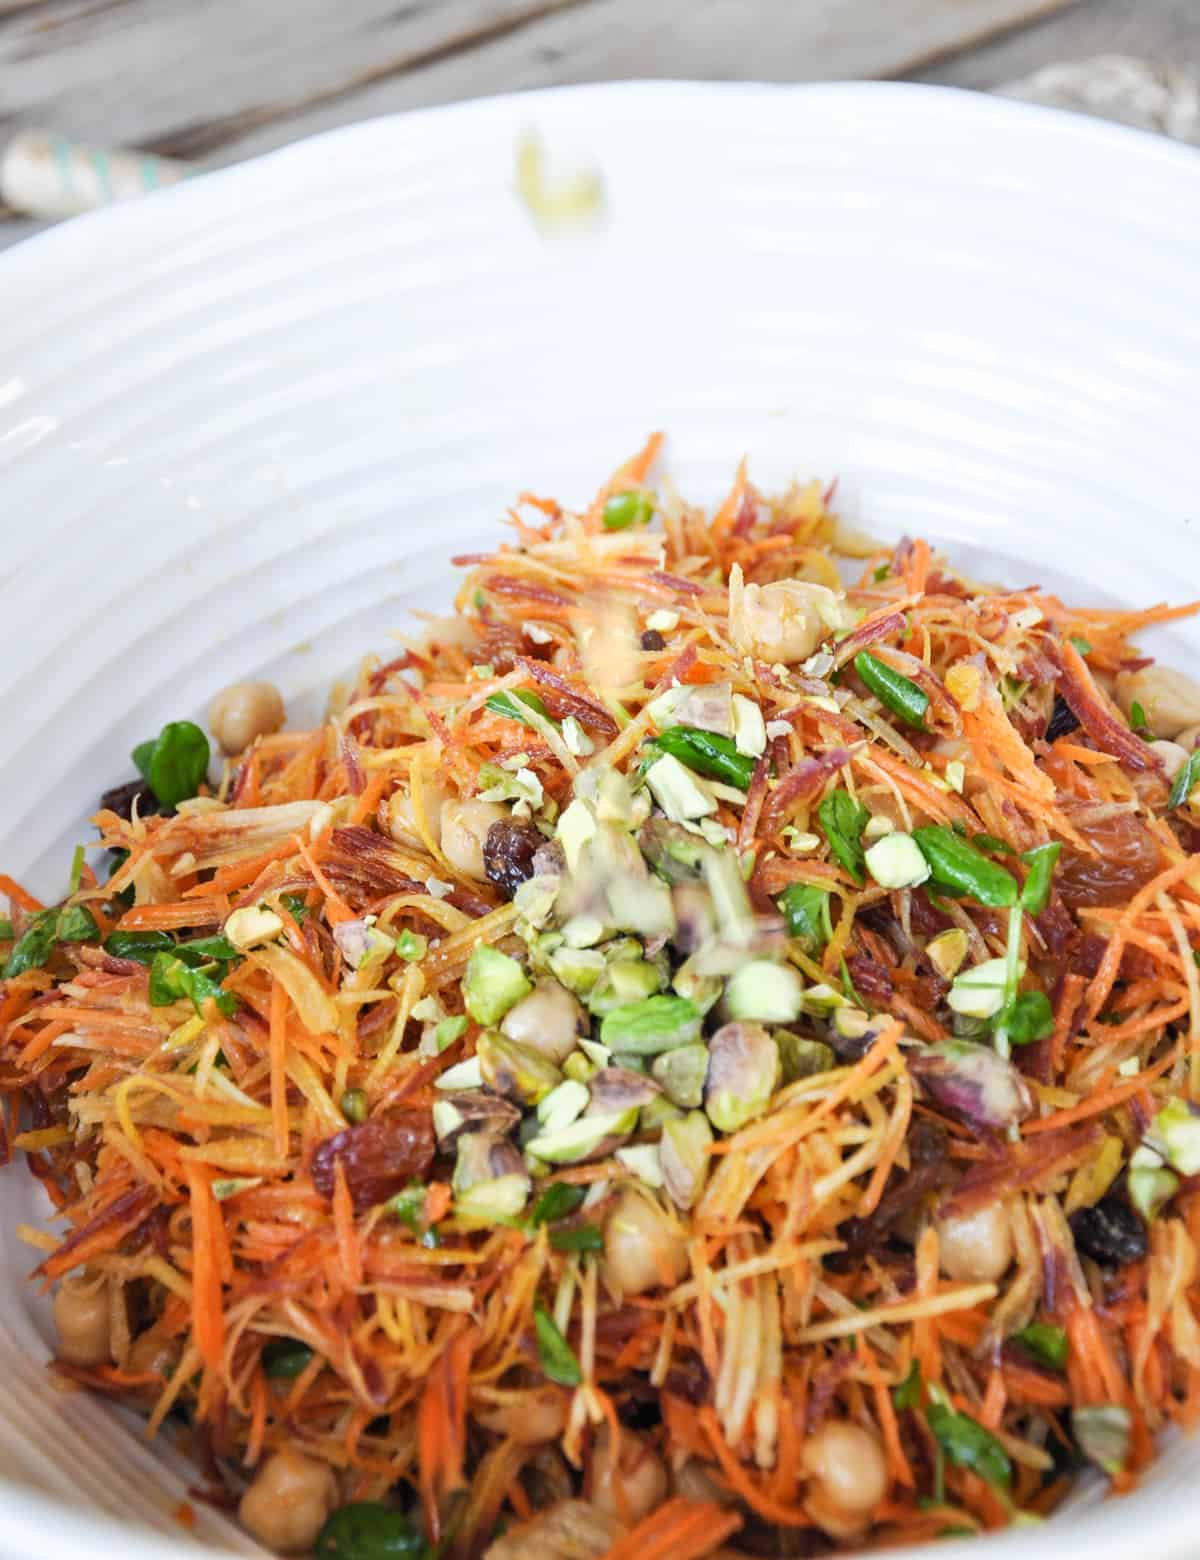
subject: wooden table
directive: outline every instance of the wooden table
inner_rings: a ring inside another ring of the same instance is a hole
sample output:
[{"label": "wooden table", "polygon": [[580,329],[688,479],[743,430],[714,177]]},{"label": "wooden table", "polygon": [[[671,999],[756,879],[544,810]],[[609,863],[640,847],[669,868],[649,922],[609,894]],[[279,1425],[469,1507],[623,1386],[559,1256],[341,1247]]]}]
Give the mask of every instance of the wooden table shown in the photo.
[{"label": "wooden table", "polygon": [[[136,147],[218,166],[357,118],[495,92],[569,82],[656,76],[794,81],[859,77],[905,77],[989,89],[1044,65],[1118,51],[1200,68],[1200,0],[0,0],[0,141],[24,126],[42,127],[95,145]],[[33,231],[37,224],[14,218],[0,222],[0,246]]]}]

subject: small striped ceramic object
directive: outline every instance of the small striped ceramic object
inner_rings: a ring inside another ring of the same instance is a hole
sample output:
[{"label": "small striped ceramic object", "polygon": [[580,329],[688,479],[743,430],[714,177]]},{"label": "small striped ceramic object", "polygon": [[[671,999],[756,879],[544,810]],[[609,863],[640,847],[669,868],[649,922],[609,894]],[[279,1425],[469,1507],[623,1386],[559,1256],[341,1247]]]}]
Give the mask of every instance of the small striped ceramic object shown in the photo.
[{"label": "small striped ceramic object", "polygon": [[187,164],[127,150],[102,150],[80,144],[51,133],[31,129],[20,132],[8,144],[0,161],[0,200],[12,210],[39,217],[54,218],[70,216],[116,201],[137,196],[181,180],[191,171]]}]

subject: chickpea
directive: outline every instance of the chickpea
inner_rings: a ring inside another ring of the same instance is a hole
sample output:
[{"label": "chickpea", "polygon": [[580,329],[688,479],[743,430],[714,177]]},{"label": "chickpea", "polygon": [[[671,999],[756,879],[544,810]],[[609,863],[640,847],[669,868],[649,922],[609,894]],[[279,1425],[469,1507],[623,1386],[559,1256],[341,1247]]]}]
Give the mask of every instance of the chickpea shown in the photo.
[{"label": "chickpea", "polygon": [[1135,702],[1140,705],[1147,725],[1154,737],[1162,739],[1173,739],[1186,729],[1200,723],[1200,685],[1191,677],[1172,669],[1154,665],[1138,671],[1120,673],[1116,679],[1116,695],[1119,706],[1128,717]]},{"label": "chickpea", "polygon": [[795,664],[806,660],[831,631],[830,617],[836,618],[841,596],[826,587],[801,581],[782,581],[765,585],[751,584],[730,592],[729,629],[732,640],[740,652],[752,654],[769,663]]},{"label": "chickpea", "polygon": [[484,843],[491,825],[509,816],[508,810],[502,804],[474,799],[460,799],[447,802],[441,812],[441,848],[449,864],[463,876],[479,881],[486,881],[483,854]]},{"label": "chickpea", "polygon": [[131,1347],[126,1367],[130,1374],[155,1374],[165,1380],[170,1377],[178,1363],[181,1351],[177,1340],[167,1337],[151,1327],[138,1336]]},{"label": "chickpea", "polygon": [[325,1521],[339,1503],[338,1485],[333,1470],[327,1465],[287,1447],[270,1456],[257,1473],[240,1501],[239,1518],[252,1536],[268,1549],[285,1554],[303,1553],[310,1550]]},{"label": "chickpea", "polygon": [[[402,845],[422,848],[422,842],[415,826],[415,811],[411,797],[406,793],[396,792],[381,808],[381,820],[393,840]],[[443,809],[453,793],[437,779],[426,775],[422,788],[423,808],[428,831],[436,841],[440,836]]]},{"label": "chickpea", "polygon": [[514,1041],[535,1050],[556,1064],[561,1064],[575,1048],[580,1035],[587,1033],[588,1023],[584,1009],[575,997],[555,980],[541,980],[535,985],[534,990],[516,1004],[505,1016],[500,1026],[504,1035]]},{"label": "chickpea", "polygon": [[564,1395],[554,1388],[547,1388],[533,1393],[524,1393],[513,1403],[480,1403],[473,1405],[473,1417],[485,1428],[497,1434],[512,1437],[522,1444],[532,1445],[559,1439],[565,1429],[567,1404]]},{"label": "chickpea", "polygon": [[54,1296],[53,1313],[58,1335],[58,1359],[81,1368],[111,1363],[109,1297],[106,1281],[84,1278],[65,1279]]},{"label": "chickpea", "polygon": [[1149,742],[1149,747],[1161,760],[1165,777],[1172,781],[1190,757],[1190,750],[1177,741],[1160,739]]},{"label": "chickpea", "polygon": [[995,1201],[973,1212],[935,1219],[939,1240],[940,1266],[944,1276],[960,1282],[986,1282],[998,1280],[1008,1268],[1012,1259],[1012,1238],[1008,1214],[1003,1202]]},{"label": "chickpea", "polygon": [[829,1420],[804,1442],[803,1464],[814,1482],[807,1505],[820,1525],[835,1537],[847,1538],[862,1530],[886,1493],[888,1481],[885,1457],[877,1437],[871,1431],[847,1421]]},{"label": "chickpea", "polygon": [[619,1445],[619,1468],[614,1467],[611,1437],[607,1426],[603,1426],[598,1433],[592,1449],[588,1494],[594,1508],[623,1520],[639,1521],[662,1502],[670,1491],[666,1467],[658,1454],[640,1434],[622,1429]]},{"label": "chickpea", "polygon": [[283,726],[285,719],[284,700],[274,684],[264,681],[233,683],[217,694],[210,704],[208,715],[209,726],[221,750],[227,755],[239,755],[260,736],[276,732]]},{"label": "chickpea", "polygon": [[626,1297],[643,1293],[664,1284],[673,1284],[681,1279],[688,1265],[686,1236],[680,1226],[653,1200],[630,1186],[620,1193],[607,1222],[605,1232],[605,1274],[610,1283]]}]

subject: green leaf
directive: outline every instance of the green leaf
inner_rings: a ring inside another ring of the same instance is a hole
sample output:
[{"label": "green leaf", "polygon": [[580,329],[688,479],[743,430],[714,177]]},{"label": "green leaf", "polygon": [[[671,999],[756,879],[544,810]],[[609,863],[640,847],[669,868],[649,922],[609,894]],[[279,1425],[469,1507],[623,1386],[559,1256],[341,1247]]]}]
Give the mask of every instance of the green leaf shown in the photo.
[{"label": "green leaf", "polygon": [[1091,653],[1092,645],[1083,636],[1071,635],[1069,641],[1077,651],[1079,655],[1085,657]]},{"label": "green leaf", "polygon": [[734,740],[716,733],[686,726],[673,726],[660,733],[656,740],[657,748],[670,754],[692,771],[718,780],[743,791],[748,790],[754,771],[756,760],[738,752]]},{"label": "green leaf", "polygon": [[863,885],[865,878],[865,855],[860,838],[870,816],[869,811],[844,790],[837,790],[823,800],[818,809],[818,819],[827,839],[831,852],[857,885]]},{"label": "green leaf", "polygon": [[655,503],[652,495],[642,491],[633,490],[611,496],[605,503],[602,520],[604,528],[609,531],[619,531],[648,523],[653,516]]},{"label": "green leaf", "polygon": [[1131,727],[1136,731],[1146,729],[1146,716],[1142,705],[1136,700],[1131,703],[1129,718]]},{"label": "green leaf", "polygon": [[1069,1350],[1067,1336],[1064,1330],[1051,1324],[1034,1322],[1013,1336],[1015,1341],[1023,1346],[1034,1359],[1051,1369],[1061,1372],[1065,1369]]},{"label": "green leaf", "polygon": [[81,905],[64,906],[58,913],[55,923],[55,939],[62,942],[86,941],[98,937],[99,929],[93,916],[87,908]]},{"label": "green leaf", "polygon": [[165,806],[173,806],[196,795],[207,774],[210,752],[208,740],[201,728],[191,721],[177,721],[165,725],[154,743],[144,773],[158,801]]},{"label": "green leaf", "polygon": [[150,777],[150,763],[156,744],[156,739],[149,739],[136,746],[131,755],[132,760],[142,777],[149,783]]},{"label": "green leaf", "polygon": [[293,1380],[301,1375],[314,1357],[314,1349],[297,1340],[282,1338],[274,1338],[263,1347],[262,1354],[263,1371],[269,1378],[279,1380]]},{"label": "green leaf", "polygon": [[1001,1443],[987,1430],[970,1417],[954,1412],[945,1402],[930,1402],[926,1412],[928,1424],[938,1444],[952,1463],[977,1474],[994,1487],[1006,1490],[1010,1487],[1012,1478],[1011,1462]]},{"label": "green leaf", "polygon": [[84,845],[77,845],[73,853],[72,862],[70,871],[68,889],[69,894],[74,894],[79,890],[84,864],[85,854]]},{"label": "green leaf", "polygon": [[872,575],[874,582],[880,583],[887,579],[891,572],[891,567],[889,563],[884,563],[875,567]]},{"label": "green leaf", "polygon": [[15,944],[3,968],[3,978],[10,978],[45,965],[50,957],[56,942],[55,924],[57,913],[55,909],[40,911],[32,917],[25,930]]},{"label": "green leaf", "polygon": [[391,1506],[369,1501],[354,1501],[338,1507],[330,1514],[317,1536],[312,1552],[315,1560],[433,1560],[434,1551],[408,1518]]},{"label": "green leaf", "polygon": [[188,965],[194,967],[212,961],[230,963],[239,960],[243,955],[223,934],[209,937],[194,939],[178,944],[175,951]]},{"label": "green leaf", "polygon": [[293,893],[282,893],[279,900],[297,923],[301,923],[308,914],[308,907],[304,897]]},{"label": "green leaf", "polygon": [[913,1359],[906,1377],[892,1391],[893,1402],[898,1409],[908,1409],[917,1407],[920,1401],[922,1384],[920,1364],[917,1360]]},{"label": "green leaf", "polygon": [[149,1001],[152,1006],[165,1006],[179,1000],[190,999],[199,1014],[203,1016],[204,1006],[210,1000],[214,1002],[221,1013],[229,1017],[237,1008],[237,997],[232,993],[224,992],[218,983],[203,970],[190,967],[174,953],[160,952],[155,954],[151,968],[149,984]]},{"label": "green leaf", "polygon": [[160,931],[127,931],[118,928],[108,935],[103,944],[104,951],[115,957],[132,960],[149,967],[157,953],[173,951],[173,940],[168,933]]},{"label": "green leaf", "polygon": [[604,1249],[604,1236],[600,1229],[594,1225],[586,1224],[580,1226],[551,1231],[550,1244],[555,1250],[567,1252],[596,1252]]},{"label": "green leaf", "polygon": [[0,917],[0,940],[12,940],[14,933],[12,921],[6,917]]},{"label": "green leaf", "polygon": [[[1005,841],[988,833],[978,833],[972,837],[972,842],[979,850],[993,854],[1014,855],[1018,854],[1013,847]],[[961,832],[956,828],[956,832]]]},{"label": "green leaf", "polygon": [[1054,1016],[1048,999],[1042,991],[1032,991],[1019,994],[1003,1011],[1000,1018],[1013,1045],[1025,1045],[1048,1038],[1054,1031]]},{"label": "green leaf", "polygon": [[884,706],[910,727],[924,731],[929,702],[928,696],[915,682],[899,673],[869,651],[864,650],[854,657],[855,670],[864,684]]},{"label": "green leaf", "polygon": [[1200,778],[1200,748],[1196,748],[1190,755],[1177,774],[1171,788],[1168,805],[1173,809],[1186,803]]},{"label": "green leaf", "polygon": [[530,710],[547,719],[548,713],[543,700],[535,693],[521,689],[508,691],[504,691],[490,695],[485,702],[485,707],[497,714],[532,727],[534,723],[529,720],[525,710]]},{"label": "green leaf", "polygon": [[1062,848],[1060,842],[1053,842],[1023,853],[1019,859],[1030,868],[1020,894],[1022,907],[1032,915],[1042,914],[1048,902],[1054,870]]},{"label": "green leaf", "polygon": [[400,1219],[416,1233],[422,1232],[425,1197],[425,1187],[420,1183],[415,1181],[389,1199],[385,1206],[386,1211]]},{"label": "green leaf", "polygon": [[811,955],[823,948],[832,933],[830,918],[830,890],[823,887],[793,882],[779,897],[777,903],[785,919],[789,936],[800,941]]},{"label": "green leaf", "polygon": [[570,1215],[583,1203],[587,1194],[586,1188],[563,1182],[552,1183],[540,1196],[531,1211],[531,1221],[534,1226],[554,1222]]},{"label": "green leaf", "polygon": [[583,1379],[581,1368],[576,1357],[551,1316],[540,1303],[535,1305],[534,1314],[536,1336],[539,1359],[544,1373],[548,1379],[560,1385],[572,1387],[580,1385]]},{"label": "green leaf", "polygon": [[415,962],[425,957],[428,949],[428,937],[413,933],[410,929],[406,929],[397,937],[395,946],[398,956],[406,962]]},{"label": "green leaf", "polygon": [[934,884],[939,891],[970,896],[989,908],[1008,908],[1016,904],[1019,892],[1016,878],[943,826],[927,826],[915,830],[913,836],[929,864]]}]

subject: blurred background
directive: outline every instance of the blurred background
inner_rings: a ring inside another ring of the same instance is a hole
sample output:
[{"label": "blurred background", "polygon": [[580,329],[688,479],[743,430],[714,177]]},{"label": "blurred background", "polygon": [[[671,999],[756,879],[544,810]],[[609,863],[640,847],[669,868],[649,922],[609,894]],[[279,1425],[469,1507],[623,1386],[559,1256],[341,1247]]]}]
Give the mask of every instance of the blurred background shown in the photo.
[{"label": "blurred background", "polygon": [[732,78],[792,82],[846,78],[897,78],[1005,92],[1095,112],[1200,143],[1200,0],[339,0],[0,0],[0,247],[33,232],[41,222],[201,170],[236,161],[317,131],[378,114],[487,94],[563,83],[642,77]]}]

